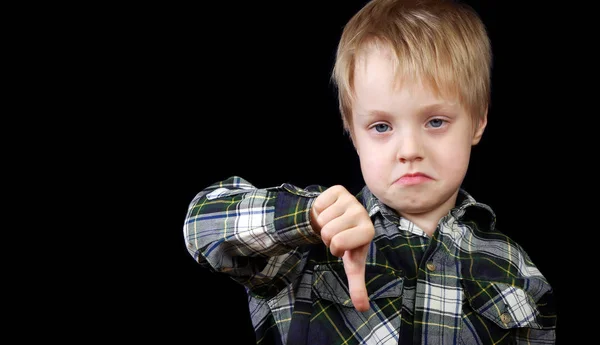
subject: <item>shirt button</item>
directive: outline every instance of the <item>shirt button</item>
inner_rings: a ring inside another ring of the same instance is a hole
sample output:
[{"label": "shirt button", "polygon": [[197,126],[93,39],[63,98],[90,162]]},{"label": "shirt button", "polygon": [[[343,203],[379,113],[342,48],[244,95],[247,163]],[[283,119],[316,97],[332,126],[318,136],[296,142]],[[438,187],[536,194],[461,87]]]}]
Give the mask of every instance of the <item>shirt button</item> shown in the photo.
[{"label": "shirt button", "polygon": [[507,324],[511,321],[511,318],[509,314],[508,313],[504,313],[500,315],[500,318],[502,322],[506,325]]},{"label": "shirt button", "polygon": [[435,269],[436,268],[434,263],[432,262],[428,262],[426,265],[427,269],[430,271],[434,271]]}]

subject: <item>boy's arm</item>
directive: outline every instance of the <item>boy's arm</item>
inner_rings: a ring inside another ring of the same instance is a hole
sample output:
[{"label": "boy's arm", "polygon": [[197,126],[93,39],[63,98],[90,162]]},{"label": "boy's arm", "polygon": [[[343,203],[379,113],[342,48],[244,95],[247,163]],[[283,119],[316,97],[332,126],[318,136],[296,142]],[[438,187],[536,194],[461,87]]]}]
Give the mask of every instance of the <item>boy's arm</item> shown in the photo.
[{"label": "boy's arm", "polygon": [[199,193],[191,202],[185,220],[184,229],[184,239],[189,252],[196,261],[212,270],[227,274],[256,293],[262,295],[272,294],[295,278],[302,268],[305,255],[304,245],[321,242],[320,237],[311,229],[309,216],[310,208],[319,192],[310,192],[288,185],[263,189],[258,189],[242,178],[234,176],[212,185]]}]

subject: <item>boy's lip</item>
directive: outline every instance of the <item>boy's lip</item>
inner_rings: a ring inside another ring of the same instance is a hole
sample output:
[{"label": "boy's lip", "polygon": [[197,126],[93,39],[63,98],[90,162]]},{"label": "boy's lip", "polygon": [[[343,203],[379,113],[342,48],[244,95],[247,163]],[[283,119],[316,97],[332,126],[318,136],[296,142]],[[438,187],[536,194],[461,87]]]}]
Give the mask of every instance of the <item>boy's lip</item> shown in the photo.
[{"label": "boy's lip", "polygon": [[414,177],[421,176],[429,178],[431,178],[431,177],[425,174],[420,172],[415,172],[417,173],[408,173],[401,176],[400,178],[409,177]]},{"label": "boy's lip", "polygon": [[422,183],[433,179],[429,176],[425,174],[420,172],[415,172],[417,173],[408,173],[403,175],[398,179],[394,182],[396,183],[404,185],[413,185]]}]

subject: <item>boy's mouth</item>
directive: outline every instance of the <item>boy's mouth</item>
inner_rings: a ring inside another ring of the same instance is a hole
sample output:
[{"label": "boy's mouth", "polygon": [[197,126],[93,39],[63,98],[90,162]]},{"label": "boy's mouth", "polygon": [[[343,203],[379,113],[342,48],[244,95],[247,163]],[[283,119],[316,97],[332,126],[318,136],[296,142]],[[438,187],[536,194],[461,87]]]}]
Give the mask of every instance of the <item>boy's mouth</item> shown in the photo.
[{"label": "boy's mouth", "polygon": [[425,174],[418,172],[416,173],[412,173],[406,174],[402,176],[397,180],[396,179],[395,183],[403,185],[414,185],[423,183],[429,181],[433,180],[432,179],[431,177]]}]

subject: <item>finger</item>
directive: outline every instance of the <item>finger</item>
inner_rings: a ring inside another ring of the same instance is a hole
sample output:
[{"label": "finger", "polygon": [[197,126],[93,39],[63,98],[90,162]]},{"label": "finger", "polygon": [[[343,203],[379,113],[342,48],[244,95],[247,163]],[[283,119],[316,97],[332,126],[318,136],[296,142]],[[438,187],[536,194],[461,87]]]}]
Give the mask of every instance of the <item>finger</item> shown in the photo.
[{"label": "finger", "polygon": [[339,218],[343,215],[345,210],[342,204],[338,202],[334,202],[334,203],[330,205],[319,213],[317,215],[317,221],[321,226],[323,228],[329,223],[335,219]]},{"label": "finger", "polygon": [[365,274],[366,256],[368,252],[369,246],[368,244],[356,249],[347,251],[343,257],[344,268],[347,276],[350,296],[356,310],[362,312],[367,311],[370,307],[365,281]]},{"label": "finger", "polygon": [[326,209],[332,205],[337,201],[339,196],[346,190],[343,186],[333,186],[327,189],[318,196],[315,200],[313,207],[318,215],[320,214]]},{"label": "finger", "polygon": [[[352,228],[356,227],[356,221],[353,217],[349,217],[342,213],[342,214],[325,222],[320,231],[320,236],[324,243],[329,247],[331,240],[341,232],[352,229]],[[324,211],[328,213],[323,217],[330,217],[336,211],[331,211],[334,206]],[[337,255],[338,256],[343,255],[343,251]],[[320,221],[323,218],[319,218]],[[352,247],[347,249],[353,249]]]},{"label": "finger", "polygon": [[[332,232],[338,228],[332,230],[328,228],[330,224],[337,226],[342,229],[346,229],[346,231],[339,231],[332,236],[328,244],[330,251],[334,256],[341,257],[347,251],[356,249],[370,243],[372,241],[374,234],[374,229],[371,223],[357,227],[355,227],[348,229],[347,226],[341,218],[339,218],[326,225],[325,232],[328,235],[330,231]],[[323,236],[323,228],[322,230],[322,238]]]}]

